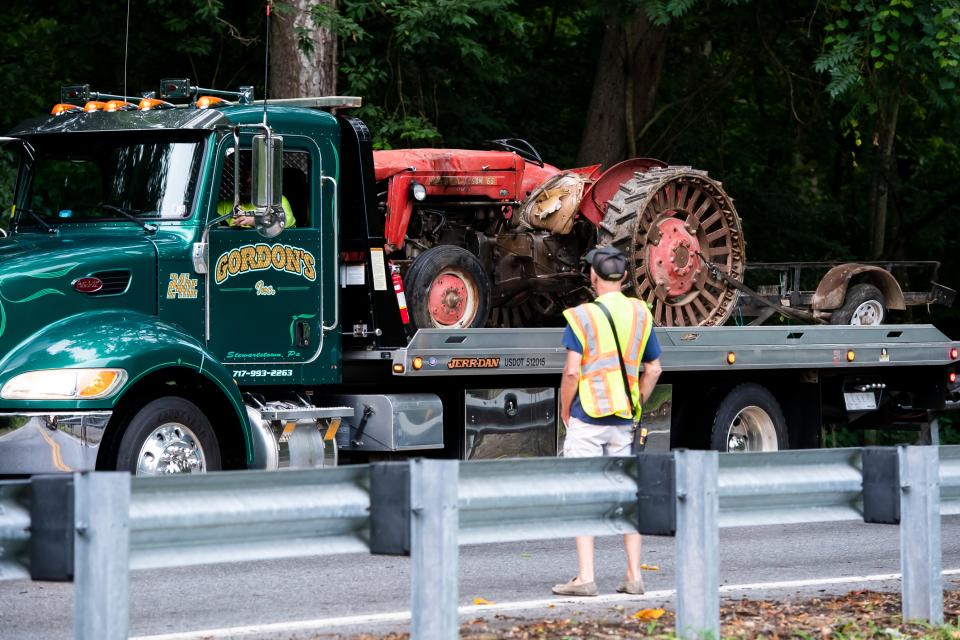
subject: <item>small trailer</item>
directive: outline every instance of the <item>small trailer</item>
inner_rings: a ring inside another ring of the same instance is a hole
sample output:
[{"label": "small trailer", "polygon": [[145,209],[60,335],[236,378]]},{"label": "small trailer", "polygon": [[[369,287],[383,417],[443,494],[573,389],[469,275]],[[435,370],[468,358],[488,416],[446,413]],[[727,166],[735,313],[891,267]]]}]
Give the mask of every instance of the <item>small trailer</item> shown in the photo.
[{"label": "small trailer", "polygon": [[[744,284],[730,322],[742,324],[746,317],[751,325],[762,324],[777,313],[806,322],[840,325],[880,325],[888,320],[890,311],[904,311],[909,307],[939,305],[951,307],[957,292],[937,282],[940,264],[935,261],[799,262],[751,263],[746,265]],[[904,290],[903,283],[913,286],[919,282],[928,288],[922,291]],[[768,284],[775,279],[777,284]],[[753,284],[754,280],[764,284]]]}]

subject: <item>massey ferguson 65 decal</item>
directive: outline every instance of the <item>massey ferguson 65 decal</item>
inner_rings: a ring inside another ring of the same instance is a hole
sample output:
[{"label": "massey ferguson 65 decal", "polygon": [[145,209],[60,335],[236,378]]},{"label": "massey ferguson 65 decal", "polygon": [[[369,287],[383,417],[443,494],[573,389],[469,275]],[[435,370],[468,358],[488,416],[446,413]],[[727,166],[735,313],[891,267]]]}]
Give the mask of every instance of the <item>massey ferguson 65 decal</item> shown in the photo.
[{"label": "massey ferguson 65 decal", "polygon": [[263,243],[252,245],[246,245],[222,253],[217,259],[214,273],[216,283],[221,284],[229,278],[242,273],[272,269],[302,275],[306,280],[314,281],[316,277],[315,258],[309,251],[293,246],[281,244],[270,245]]}]

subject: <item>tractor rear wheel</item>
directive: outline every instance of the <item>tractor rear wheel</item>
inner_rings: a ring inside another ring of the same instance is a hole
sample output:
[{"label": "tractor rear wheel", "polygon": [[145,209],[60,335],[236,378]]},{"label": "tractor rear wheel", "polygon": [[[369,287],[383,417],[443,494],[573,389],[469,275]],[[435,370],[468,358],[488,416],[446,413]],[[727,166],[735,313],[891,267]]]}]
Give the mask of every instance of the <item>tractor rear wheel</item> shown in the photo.
[{"label": "tractor rear wheel", "polygon": [[598,245],[614,245],[627,255],[631,269],[627,291],[649,303],[657,326],[714,326],[723,324],[735,308],[739,291],[711,275],[708,262],[735,280],[742,282],[745,263],[743,235],[740,220],[732,201],[719,183],[709,178],[706,173],[686,167],[652,168],[624,183],[610,200],[598,230]]}]

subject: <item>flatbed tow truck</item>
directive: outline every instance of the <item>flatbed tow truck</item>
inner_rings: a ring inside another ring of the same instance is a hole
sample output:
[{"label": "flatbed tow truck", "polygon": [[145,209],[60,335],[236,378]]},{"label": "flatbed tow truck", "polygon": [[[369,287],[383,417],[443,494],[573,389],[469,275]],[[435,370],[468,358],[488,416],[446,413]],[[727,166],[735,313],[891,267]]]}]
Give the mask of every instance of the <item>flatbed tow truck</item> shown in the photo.
[{"label": "flatbed tow truck", "polygon": [[[197,89],[184,80],[163,81],[161,98],[146,97],[139,105],[74,87],[50,116],[18,125],[2,142],[20,151],[22,159],[7,237],[0,239],[0,475],[120,468],[145,475],[236,469],[302,468],[412,455],[475,458],[556,454],[564,434],[557,416],[559,377],[565,355],[556,328],[441,328],[413,330],[405,321],[402,268],[390,255],[376,189],[370,133],[361,121],[338,112],[360,103],[356,98],[318,98],[257,102],[248,89],[234,94]],[[644,411],[651,433],[650,448],[698,447],[732,451],[817,447],[825,423],[845,423],[872,428],[921,427],[935,440],[936,417],[958,398],[958,344],[929,325],[826,326],[798,325],[767,327],[658,327],[665,374]],[[255,229],[227,226],[241,216],[243,173],[251,173]],[[297,219],[294,227],[284,225],[287,206]]]}]

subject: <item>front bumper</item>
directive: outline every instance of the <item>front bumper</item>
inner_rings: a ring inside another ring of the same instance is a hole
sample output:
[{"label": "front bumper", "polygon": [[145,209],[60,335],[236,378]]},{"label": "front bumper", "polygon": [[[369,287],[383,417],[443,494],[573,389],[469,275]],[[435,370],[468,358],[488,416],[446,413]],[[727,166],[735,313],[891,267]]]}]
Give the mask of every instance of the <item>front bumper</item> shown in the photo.
[{"label": "front bumper", "polygon": [[40,412],[0,413],[0,475],[11,474],[35,474],[95,470],[99,446],[112,414],[109,410],[85,412]]}]

